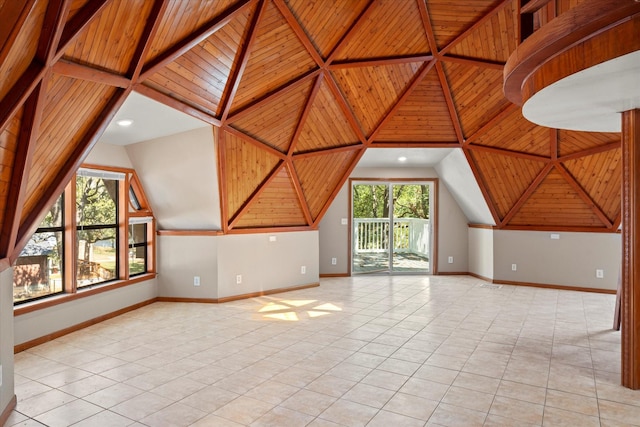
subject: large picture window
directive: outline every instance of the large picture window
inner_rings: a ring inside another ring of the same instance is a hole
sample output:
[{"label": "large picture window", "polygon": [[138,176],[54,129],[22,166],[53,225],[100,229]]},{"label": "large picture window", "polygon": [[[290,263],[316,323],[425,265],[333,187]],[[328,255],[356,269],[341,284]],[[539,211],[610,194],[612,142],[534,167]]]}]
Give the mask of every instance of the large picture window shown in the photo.
[{"label": "large picture window", "polygon": [[63,193],[49,210],[14,264],[14,305],[61,295],[107,286],[111,283],[126,284],[131,277],[140,276],[152,272],[154,267],[152,247],[153,243],[154,218],[135,172],[131,170],[85,168],[78,171]]}]

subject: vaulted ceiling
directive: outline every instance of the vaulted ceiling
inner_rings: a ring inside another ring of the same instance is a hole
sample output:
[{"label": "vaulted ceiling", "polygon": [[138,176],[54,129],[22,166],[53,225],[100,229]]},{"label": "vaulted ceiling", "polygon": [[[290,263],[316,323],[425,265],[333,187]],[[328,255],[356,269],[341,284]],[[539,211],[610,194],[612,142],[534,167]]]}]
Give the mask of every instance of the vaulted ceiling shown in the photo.
[{"label": "vaulted ceiling", "polygon": [[[449,147],[462,149],[499,228],[513,228],[615,231],[620,221],[620,135],[616,133],[589,133],[542,128],[531,123],[502,95],[503,66],[518,44],[519,13],[517,0],[199,0],[27,0],[20,2],[0,0],[0,111],[0,222],[2,226],[1,248],[5,257],[19,249],[40,214],[56,197],[132,90],[212,124],[218,143],[223,225],[225,231],[280,227],[315,227],[366,149],[378,147]],[[558,0],[547,5],[559,15],[580,1]]]}]

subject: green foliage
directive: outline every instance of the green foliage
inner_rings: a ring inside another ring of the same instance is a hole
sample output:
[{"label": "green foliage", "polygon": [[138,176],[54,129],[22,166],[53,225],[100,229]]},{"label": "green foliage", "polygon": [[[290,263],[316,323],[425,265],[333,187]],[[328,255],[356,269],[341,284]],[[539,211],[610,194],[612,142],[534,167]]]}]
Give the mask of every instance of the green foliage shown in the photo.
[{"label": "green foliage", "polygon": [[[394,218],[416,218],[429,219],[429,207],[430,197],[428,185],[412,184],[392,184],[394,211]],[[389,186],[384,185],[357,184],[353,186],[353,214],[355,218],[389,218]]]},{"label": "green foliage", "polygon": [[76,213],[77,225],[80,227],[94,225],[113,225],[113,228],[88,230],[84,230],[79,235],[79,240],[84,240],[89,244],[104,240],[112,240],[115,242],[116,234],[116,194],[118,182],[115,180],[108,180],[93,177],[77,176],[76,187]]}]

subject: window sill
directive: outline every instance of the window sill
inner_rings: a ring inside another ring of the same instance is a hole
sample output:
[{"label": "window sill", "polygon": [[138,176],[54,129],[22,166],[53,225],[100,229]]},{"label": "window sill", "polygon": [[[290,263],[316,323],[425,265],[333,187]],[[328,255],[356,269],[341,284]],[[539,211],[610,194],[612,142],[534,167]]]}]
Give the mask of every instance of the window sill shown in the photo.
[{"label": "window sill", "polygon": [[18,316],[72,301],[105,292],[153,279],[156,277],[157,273],[146,273],[127,280],[112,281],[108,283],[100,284],[85,288],[78,289],[76,293],[70,294],[62,294],[14,306],[14,316]]}]

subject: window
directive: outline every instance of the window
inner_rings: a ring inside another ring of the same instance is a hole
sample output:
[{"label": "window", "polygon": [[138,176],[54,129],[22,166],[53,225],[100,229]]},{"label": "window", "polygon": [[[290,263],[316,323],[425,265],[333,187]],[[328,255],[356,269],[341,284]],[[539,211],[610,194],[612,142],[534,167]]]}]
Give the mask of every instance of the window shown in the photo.
[{"label": "window", "polygon": [[61,195],[48,212],[36,231],[28,242],[14,265],[14,279],[13,294],[14,302],[18,303],[38,299],[63,292],[64,271],[63,267],[64,245],[64,224],[63,199]]},{"label": "window", "polygon": [[132,277],[141,276],[154,270],[153,245],[154,218],[134,171],[125,169],[107,170],[93,168],[78,171],[63,193],[49,210],[14,265],[14,305],[58,295],[72,294],[78,291],[113,283],[125,283]]}]

